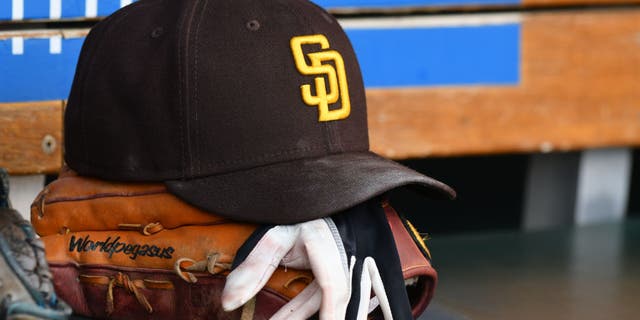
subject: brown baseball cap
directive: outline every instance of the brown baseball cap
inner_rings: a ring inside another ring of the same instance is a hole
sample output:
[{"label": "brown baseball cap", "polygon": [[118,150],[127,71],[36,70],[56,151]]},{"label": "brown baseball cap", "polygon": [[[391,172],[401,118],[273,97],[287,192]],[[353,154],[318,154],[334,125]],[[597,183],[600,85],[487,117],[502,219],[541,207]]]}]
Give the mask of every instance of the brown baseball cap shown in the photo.
[{"label": "brown baseball cap", "polygon": [[446,185],[369,151],[365,94],[361,73],[351,44],[335,18],[319,7],[305,0],[142,0],[123,8],[99,23],[91,30],[81,52],[65,115],[65,160],[78,174],[116,181],[163,181],[172,193],[195,206],[238,220],[265,223],[294,223],[330,215],[402,185],[415,185],[435,195],[453,199],[455,192]]}]

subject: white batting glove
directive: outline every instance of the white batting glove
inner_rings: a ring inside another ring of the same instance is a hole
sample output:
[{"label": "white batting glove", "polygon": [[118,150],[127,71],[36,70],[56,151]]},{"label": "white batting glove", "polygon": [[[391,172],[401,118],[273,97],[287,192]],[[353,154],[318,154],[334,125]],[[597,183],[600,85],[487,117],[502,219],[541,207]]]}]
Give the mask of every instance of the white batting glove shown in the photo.
[{"label": "white batting glove", "polygon": [[[315,276],[315,280],[277,312],[271,319],[285,319],[289,320],[306,319],[318,312],[321,320],[332,319],[366,320],[370,312],[379,306],[385,319],[412,319],[411,310],[394,239],[380,203],[376,201],[370,201],[328,218],[319,219],[294,225],[282,225],[258,229],[238,253],[241,262],[228,277],[222,296],[222,305],[225,310],[230,311],[242,306],[261,290],[278,266],[290,267],[300,269],[310,269]],[[371,297],[372,290],[375,296]]]},{"label": "white batting glove", "polygon": [[306,319],[320,310],[320,319],[344,319],[350,296],[350,277],[346,254],[340,236],[330,218],[324,218],[293,225],[280,225],[270,228],[260,239],[242,263],[228,276],[222,296],[222,305],[225,310],[230,311],[242,306],[262,289],[278,266],[283,266],[300,269],[310,269],[316,278],[299,294],[274,315],[271,319]]}]

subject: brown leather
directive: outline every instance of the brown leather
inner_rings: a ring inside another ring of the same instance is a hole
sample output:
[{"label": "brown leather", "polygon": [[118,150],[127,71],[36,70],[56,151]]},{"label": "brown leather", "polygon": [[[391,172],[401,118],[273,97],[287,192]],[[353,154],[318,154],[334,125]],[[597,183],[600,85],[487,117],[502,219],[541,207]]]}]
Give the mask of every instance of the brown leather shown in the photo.
[{"label": "brown leather", "polygon": [[412,314],[416,318],[423,313],[433,296],[437,282],[437,273],[425,255],[420,250],[415,241],[421,241],[421,239],[415,239],[405,225],[397,213],[388,203],[384,203],[383,207],[394,237],[400,258],[404,278],[407,279],[414,277],[419,277],[415,286],[408,287],[410,300],[412,307]]},{"label": "brown leather", "polygon": [[[197,279],[194,284],[184,280],[176,272],[172,272],[174,264],[178,257],[188,257],[195,260],[206,259],[207,251],[213,249],[217,243],[209,242],[210,237],[204,234],[215,235],[217,231],[226,226],[193,226],[163,232],[149,237],[130,231],[113,233],[105,232],[91,232],[46,236],[42,238],[46,247],[56,290],[63,299],[68,299],[76,314],[91,317],[118,319],[170,319],[187,318],[192,319],[200,317],[204,319],[239,319],[238,312],[228,314],[219,309],[220,294],[229,268],[216,268],[215,273],[189,271]],[[103,236],[120,237],[119,242],[131,244],[138,240],[153,244],[162,249],[169,247],[171,238],[161,239],[166,232],[183,235],[182,245],[173,244],[174,251],[171,259],[141,256],[131,259],[124,252],[114,253],[111,260],[106,258],[107,254],[96,249],[92,251],[90,243],[79,254],[77,245],[74,252],[69,252],[69,239],[73,236],[77,239],[89,236],[96,241]],[[267,319],[285,303],[301,291],[312,280],[310,272],[279,268],[269,281],[258,298],[255,319]],[[184,303],[193,291],[202,296],[210,297],[209,303],[201,299],[196,306]],[[110,280],[117,280],[120,273],[125,275],[131,286],[122,284],[122,280],[117,281],[109,294]],[[224,253],[218,262],[229,266],[234,255]],[[247,237],[249,229],[240,230],[236,229],[237,234],[229,239],[243,239],[238,236],[242,231]],[[243,241],[232,240],[237,246]],[[218,230],[204,230],[212,227]],[[223,248],[233,248],[226,244]]]},{"label": "brown leather", "polygon": [[206,260],[208,255],[215,253],[220,254],[218,263],[231,263],[236,251],[254,230],[254,226],[242,224],[225,224],[209,226],[188,226],[171,230],[167,230],[147,236],[141,233],[133,231],[92,231],[74,232],[62,235],[58,234],[41,237],[47,249],[47,259],[51,262],[65,262],[74,261],[80,264],[111,264],[126,267],[134,267],[165,269],[173,269],[175,262],[181,258],[189,258],[197,261]]},{"label": "brown leather", "polygon": [[[236,251],[255,229],[253,225],[234,223],[228,223],[223,225],[201,226],[188,226],[171,230],[166,230],[149,236],[133,231],[89,231],[45,236],[41,238],[47,249],[47,260],[51,263],[61,264],[96,265],[112,265],[124,268],[137,268],[175,270],[175,265],[178,260],[185,258],[196,262],[201,261],[206,261],[211,254],[218,254],[215,269],[209,272],[213,274],[222,273],[228,273]],[[277,271],[283,273],[272,278],[266,285],[290,298],[296,295],[298,292],[284,286],[293,279],[311,279],[311,273],[290,269],[285,273],[283,269]],[[193,273],[183,269],[181,271]]]},{"label": "brown leather", "polygon": [[[227,314],[220,310],[220,296],[224,281],[237,250],[255,229],[255,225],[230,221],[190,206],[166,191],[162,184],[108,182],[78,176],[71,171],[67,171],[45,188],[31,206],[32,223],[46,246],[47,259],[52,267],[57,291],[66,299],[78,314],[91,317],[127,318],[146,319],[198,318],[209,319],[237,319],[237,313]],[[437,275],[394,210],[387,204],[385,209],[398,249],[405,279],[417,278],[416,285],[408,286],[414,317],[422,313],[433,295]],[[313,278],[310,272],[278,268],[257,300],[256,311],[267,318],[287,301],[299,293]],[[199,299],[199,308],[187,302],[193,293],[211,298],[208,304]],[[171,283],[174,289],[158,288]],[[155,285],[147,286],[150,280]]]},{"label": "brown leather", "polygon": [[[187,283],[168,270],[139,268],[133,269],[110,266],[51,263],[51,269],[54,275],[54,283],[60,298],[72,304],[75,314],[91,318],[128,319],[200,319],[223,320],[239,320],[242,311],[226,312],[222,310],[220,302],[222,289],[225,281],[225,276],[221,275],[197,274],[198,280],[195,284]],[[254,319],[268,319],[289,299],[277,291],[267,288],[259,292],[257,298]],[[118,273],[124,273],[138,288],[139,294],[145,297],[153,309],[151,313],[139,302],[137,297],[121,286],[112,287],[114,310],[107,315],[109,281],[117,277]],[[144,283],[171,283],[173,287],[148,286]],[[94,277],[94,281],[78,280]]]},{"label": "brown leather", "polygon": [[171,229],[186,225],[199,225],[224,223],[228,220],[189,205],[167,192],[163,184],[153,183],[119,183],[103,181],[96,179],[76,176],[68,173],[50,184],[42,190],[31,206],[31,220],[39,235],[44,236],[59,233],[94,230],[118,230],[120,224],[146,225],[150,223],[159,222],[167,229]]}]

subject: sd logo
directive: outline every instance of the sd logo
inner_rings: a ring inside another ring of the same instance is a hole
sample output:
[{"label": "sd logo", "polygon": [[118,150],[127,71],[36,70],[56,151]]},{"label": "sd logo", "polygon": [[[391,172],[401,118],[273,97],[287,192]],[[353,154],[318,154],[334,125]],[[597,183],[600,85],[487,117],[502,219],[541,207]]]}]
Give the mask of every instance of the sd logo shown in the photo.
[{"label": "sd logo", "polygon": [[[301,92],[303,100],[307,105],[318,107],[319,111],[319,121],[330,121],[344,119],[348,117],[350,113],[350,103],[345,69],[343,59],[339,52],[333,50],[329,50],[329,43],[325,35],[317,35],[299,36],[291,39],[290,43],[296,66],[299,72],[304,75],[319,75],[314,78],[315,88],[315,95],[312,95],[311,84],[305,84],[301,86]],[[319,45],[323,51],[308,53],[306,55],[311,63],[307,64],[303,50],[303,45],[315,45]],[[342,106],[338,109],[330,110],[329,105],[338,102],[339,98]],[[329,86],[328,91],[324,76],[326,76]],[[325,63],[333,61],[333,64]]]}]

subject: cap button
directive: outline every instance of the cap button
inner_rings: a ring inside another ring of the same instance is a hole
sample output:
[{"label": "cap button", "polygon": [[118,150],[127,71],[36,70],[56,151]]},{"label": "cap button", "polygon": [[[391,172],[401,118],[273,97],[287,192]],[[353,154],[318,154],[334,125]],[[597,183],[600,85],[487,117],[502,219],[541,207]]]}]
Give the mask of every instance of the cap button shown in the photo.
[{"label": "cap button", "polygon": [[151,33],[151,37],[154,38],[158,38],[162,35],[164,30],[163,29],[162,27],[156,27]]},{"label": "cap button", "polygon": [[256,31],[260,29],[260,25],[259,21],[255,20],[251,20],[246,23],[247,30],[248,29],[251,31]]}]

